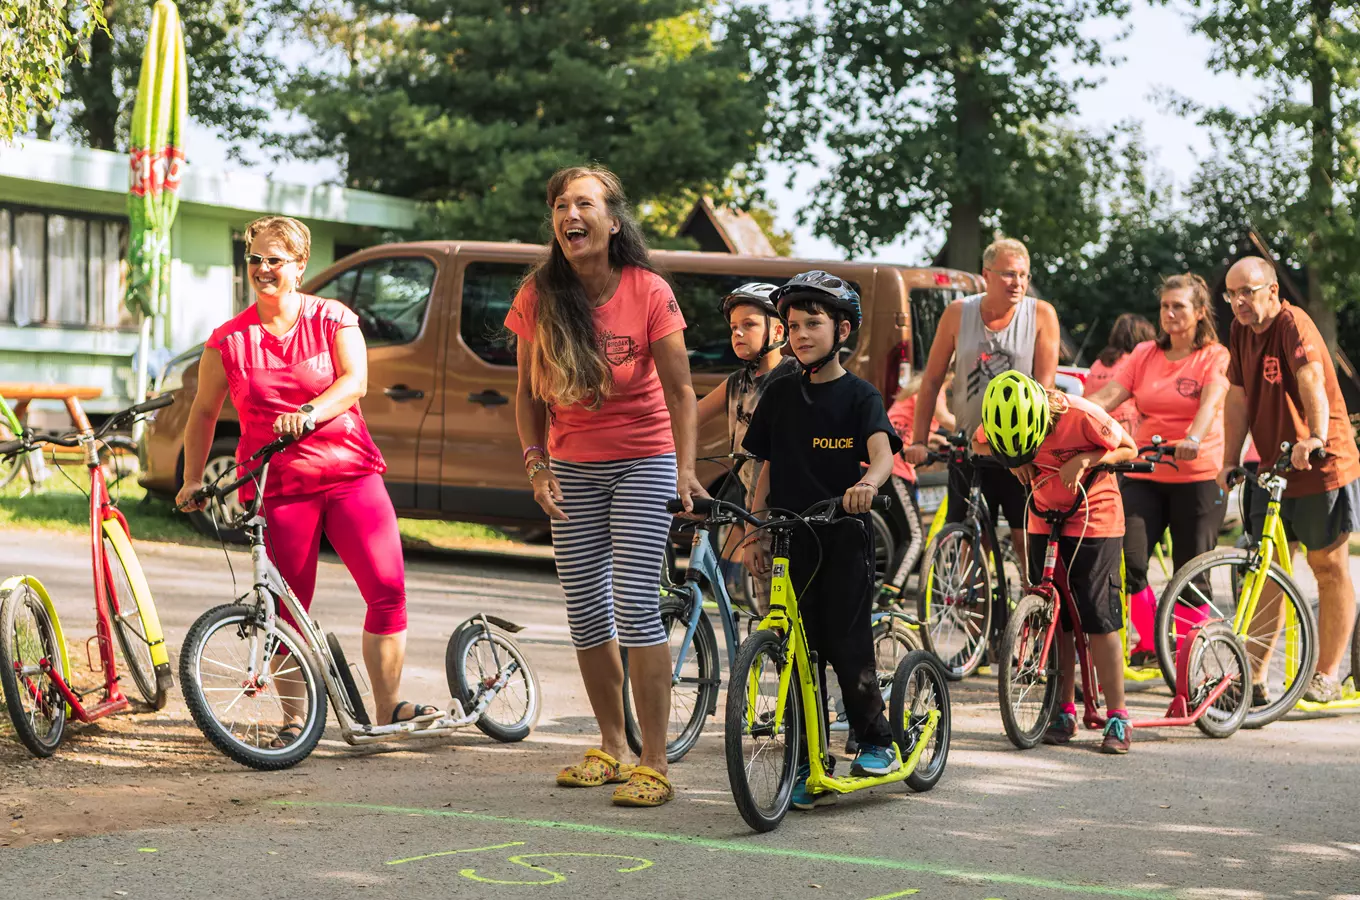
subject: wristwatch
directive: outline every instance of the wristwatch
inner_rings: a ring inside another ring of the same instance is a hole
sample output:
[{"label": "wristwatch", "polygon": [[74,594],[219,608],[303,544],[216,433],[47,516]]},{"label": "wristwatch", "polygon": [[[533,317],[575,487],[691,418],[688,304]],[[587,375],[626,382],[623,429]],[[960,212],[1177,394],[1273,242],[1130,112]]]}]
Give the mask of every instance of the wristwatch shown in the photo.
[{"label": "wristwatch", "polygon": [[315,416],[314,406],[311,404],[304,404],[298,408],[297,412],[306,416],[309,430],[314,430],[317,424]]}]

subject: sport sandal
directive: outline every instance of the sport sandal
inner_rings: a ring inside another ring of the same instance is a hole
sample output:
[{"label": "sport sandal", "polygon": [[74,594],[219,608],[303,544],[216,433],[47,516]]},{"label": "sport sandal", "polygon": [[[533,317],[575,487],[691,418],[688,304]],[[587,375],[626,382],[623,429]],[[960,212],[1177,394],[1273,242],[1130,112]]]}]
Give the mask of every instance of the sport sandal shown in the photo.
[{"label": "sport sandal", "polygon": [[664,775],[649,767],[639,765],[633,769],[626,783],[619,786],[613,794],[613,803],[618,806],[633,807],[655,807],[663,805],[673,799],[675,795],[674,787]]},{"label": "sport sandal", "polygon": [[561,786],[576,787],[595,787],[610,783],[622,783],[627,781],[634,770],[632,765],[622,763],[600,749],[591,749],[586,751],[583,762],[566,767],[559,772],[556,778],[556,783]]}]

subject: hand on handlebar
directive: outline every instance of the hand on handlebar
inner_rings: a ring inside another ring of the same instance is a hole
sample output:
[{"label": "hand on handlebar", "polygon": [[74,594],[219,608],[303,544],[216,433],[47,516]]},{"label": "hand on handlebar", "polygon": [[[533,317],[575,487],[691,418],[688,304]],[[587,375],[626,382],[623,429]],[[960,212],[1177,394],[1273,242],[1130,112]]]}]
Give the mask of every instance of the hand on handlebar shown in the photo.
[{"label": "hand on handlebar", "polygon": [[1009,470],[1018,479],[1023,486],[1030,487],[1039,474],[1039,469],[1034,463],[1028,463]]},{"label": "hand on handlebar", "polygon": [[878,493],[877,489],[867,482],[862,482],[854,485],[846,491],[841,500],[841,505],[845,512],[852,515],[867,513],[872,507],[873,501]]},{"label": "hand on handlebar", "polygon": [[1239,480],[1238,474],[1241,468],[1237,466],[1224,466],[1216,476],[1215,480],[1220,489],[1226,494],[1232,489]]},{"label": "hand on handlebar", "polygon": [[1059,478],[1067,490],[1075,494],[1079,489],[1083,477],[1091,464],[1090,458],[1082,454],[1078,454],[1063,464],[1059,471]]},{"label": "hand on handlebar", "polygon": [[1178,461],[1191,461],[1197,459],[1199,453],[1200,445],[1198,442],[1181,440],[1174,448],[1174,459]]},{"label": "hand on handlebar", "polygon": [[1311,437],[1294,444],[1290,452],[1290,464],[1295,471],[1309,471],[1312,467],[1312,459],[1325,448],[1325,443],[1317,438]]},{"label": "hand on handlebar", "polygon": [[915,443],[903,449],[902,454],[903,459],[910,465],[917,466],[924,464],[928,459],[930,454],[928,448],[920,444]]},{"label": "hand on handlebar", "polygon": [[175,506],[178,511],[185,512],[199,511],[205,508],[207,501],[205,497],[197,496],[204,486],[202,480],[186,480],[177,494],[175,500]]}]

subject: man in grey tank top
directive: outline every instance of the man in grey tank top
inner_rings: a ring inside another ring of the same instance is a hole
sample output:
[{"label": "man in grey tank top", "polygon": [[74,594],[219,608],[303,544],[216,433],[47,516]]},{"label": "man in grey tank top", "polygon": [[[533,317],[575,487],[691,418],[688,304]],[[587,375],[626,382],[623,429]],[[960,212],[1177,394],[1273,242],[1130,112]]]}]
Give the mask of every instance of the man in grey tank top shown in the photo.
[{"label": "man in grey tank top", "polygon": [[[990,379],[1011,368],[1035,377],[1044,387],[1053,388],[1057,371],[1060,331],[1056,312],[1050,303],[1028,296],[1030,261],[1027,247],[1018,240],[1000,239],[988,246],[983,255],[984,293],[955,301],[941,315],[919,391],[913,434],[916,442],[902,452],[907,462],[918,465],[925,461],[930,418],[952,359],[955,367],[952,407],[960,429],[972,436],[981,424],[982,398]],[[975,472],[995,523],[998,511],[1005,513],[1020,561],[1025,559],[1025,488],[1007,469],[983,464]],[[948,499],[948,521],[959,521],[964,516],[970,483],[951,476]]]}]

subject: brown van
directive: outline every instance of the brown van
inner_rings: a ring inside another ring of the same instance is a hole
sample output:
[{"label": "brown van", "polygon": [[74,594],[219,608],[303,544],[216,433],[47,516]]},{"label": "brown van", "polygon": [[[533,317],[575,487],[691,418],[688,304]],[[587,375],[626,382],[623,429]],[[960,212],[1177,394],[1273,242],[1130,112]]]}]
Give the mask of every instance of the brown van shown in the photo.
[{"label": "brown van", "polygon": [[[342,301],[358,314],[369,352],[368,393],[361,403],[366,421],[387,462],[386,484],[400,516],[440,518],[522,526],[547,523],[527,487],[514,417],[515,356],[501,328],[519,283],[543,249],[534,245],[442,241],[379,245],[343,258],[302,286],[305,292]],[[889,402],[912,368],[925,360],[939,316],[949,301],[981,289],[977,276],[951,270],[706,253],[657,251],[652,259],[670,278],[688,324],[686,338],[696,390],[702,396],[739,364],[730,347],[729,329],[718,313],[719,298],[748,280],[780,283],[802,271],[822,267],[857,285],[862,298],[864,323],[849,343],[848,369],[874,384]],[[181,396],[152,423],[143,446],[143,485],[152,492],[173,496],[182,480],[184,427],[196,385],[199,346],[169,364],[158,388]],[[229,400],[218,423],[208,465],[210,477],[231,466],[239,429]],[[700,434],[700,457],[718,455],[729,449],[723,423]],[[715,488],[721,480],[722,468],[709,463],[700,476]]]}]

